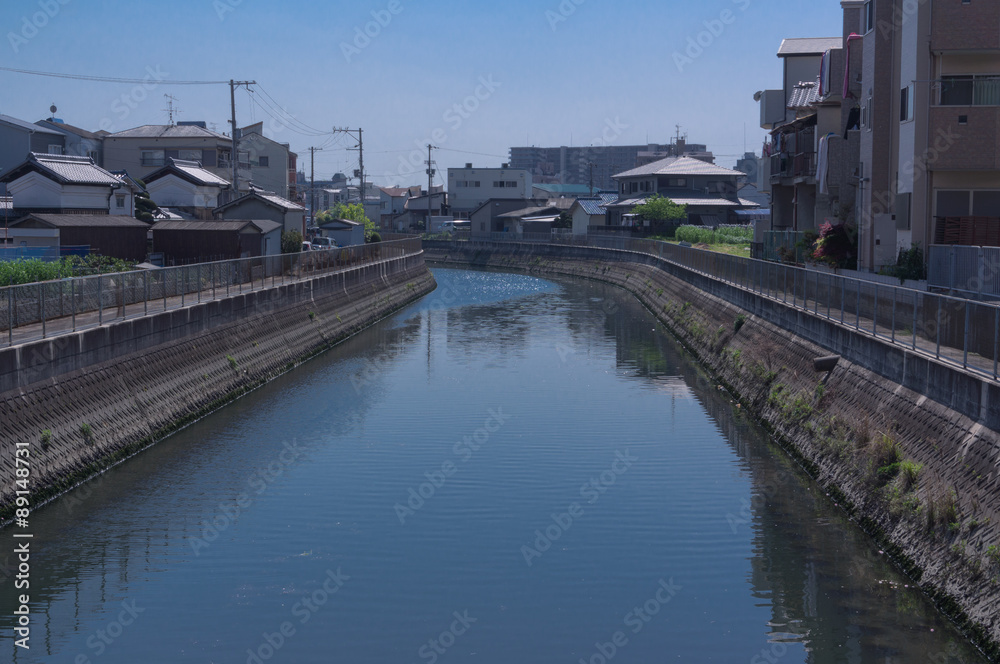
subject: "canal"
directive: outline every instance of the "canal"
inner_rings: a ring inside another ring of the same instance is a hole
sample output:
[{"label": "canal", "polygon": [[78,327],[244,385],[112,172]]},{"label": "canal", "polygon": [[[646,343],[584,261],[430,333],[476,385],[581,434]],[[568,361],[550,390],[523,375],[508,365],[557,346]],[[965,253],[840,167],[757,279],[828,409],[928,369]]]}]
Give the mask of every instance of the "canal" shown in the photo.
[{"label": "canal", "polygon": [[557,663],[736,662],[981,662],[980,658],[886,558],[694,364],[633,296],[609,286],[585,281],[547,281],[523,275],[438,269],[436,293],[32,514],[31,651],[16,648],[12,640],[13,579],[0,583],[0,661],[92,663],[401,662]]}]

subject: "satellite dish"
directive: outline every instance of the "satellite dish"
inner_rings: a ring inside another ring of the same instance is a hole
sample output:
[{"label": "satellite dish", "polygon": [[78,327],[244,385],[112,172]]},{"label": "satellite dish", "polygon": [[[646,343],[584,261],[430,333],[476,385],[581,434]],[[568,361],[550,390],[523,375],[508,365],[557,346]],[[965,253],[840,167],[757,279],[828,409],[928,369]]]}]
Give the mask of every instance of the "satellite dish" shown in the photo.
[{"label": "satellite dish", "polygon": [[53,115],[57,112],[57,108],[55,104],[53,103],[50,107],[50,111]]}]

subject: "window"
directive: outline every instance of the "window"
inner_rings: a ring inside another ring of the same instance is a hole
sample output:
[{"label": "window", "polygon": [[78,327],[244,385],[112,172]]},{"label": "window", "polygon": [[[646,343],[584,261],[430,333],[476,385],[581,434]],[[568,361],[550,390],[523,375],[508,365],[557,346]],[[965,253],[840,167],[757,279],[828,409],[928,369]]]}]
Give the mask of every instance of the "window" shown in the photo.
[{"label": "window", "polygon": [[96,164],[100,163],[99,162],[98,156],[99,157],[98,151],[94,150],[90,150],[88,154],[89,158]]},{"label": "window", "polygon": [[184,149],[178,151],[178,158],[182,160],[195,161],[201,162],[203,159],[202,150]]},{"label": "window", "polygon": [[53,154],[58,155],[62,154],[62,146],[55,144],[50,144],[47,149],[49,154]]},{"label": "window", "polygon": [[992,75],[960,75],[942,77],[941,84],[940,105],[947,106],[995,106],[1000,105],[1000,76]]},{"label": "window", "polygon": [[900,101],[900,122],[913,121],[914,105],[914,86],[911,85],[901,90]]},{"label": "window", "polygon": [[515,181],[493,181],[493,188],[516,188],[519,184]]},{"label": "window", "polygon": [[265,168],[269,167],[269,156],[258,156],[258,166]]},{"label": "window", "polygon": [[141,153],[141,166],[148,167],[163,166],[165,162],[164,151],[162,150],[143,150]]},{"label": "window", "polygon": [[864,5],[865,15],[865,21],[864,32],[867,33],[875,28],[875,0],[867,0]]},{"label": "window", "polygon": [[116,205],[117,209],[125,209],[125,195],[117,194],[115,197],[116,201]]}]

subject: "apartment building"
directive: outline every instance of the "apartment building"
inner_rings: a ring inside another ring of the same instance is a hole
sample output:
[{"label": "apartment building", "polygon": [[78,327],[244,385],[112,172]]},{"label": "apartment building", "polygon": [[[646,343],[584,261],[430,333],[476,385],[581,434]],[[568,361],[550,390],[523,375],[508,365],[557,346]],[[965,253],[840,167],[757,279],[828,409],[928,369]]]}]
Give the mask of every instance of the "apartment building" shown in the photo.
[{"label": "apartment building", "polygon": [[467,163],[464,168],[448,168],[448,202],[455,218],[466,218],[488,200],[509,198],[526,199],[532,195],[532,175],[527,169],[513,168],[508,164],[504,164],[499,168],[474,168],[472,163]]}]

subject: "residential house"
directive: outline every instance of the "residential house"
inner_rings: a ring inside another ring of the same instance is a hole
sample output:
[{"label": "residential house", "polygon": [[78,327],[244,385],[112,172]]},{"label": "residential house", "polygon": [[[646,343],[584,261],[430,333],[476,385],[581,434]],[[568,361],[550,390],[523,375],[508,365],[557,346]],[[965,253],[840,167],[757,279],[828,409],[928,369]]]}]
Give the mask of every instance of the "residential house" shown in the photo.
[{"label": "residential house", "polygon": [[65,136],[65,143],[63,154],[87,157],[91,159],[99,166],[103,166],[103,135],[67,124],[57,118],[50,118],[36,122],[38,126],[61,133]]},{"label": "residential house", "polygon": [[198,219],[208,220],[213,218],[215,209],[225,202],[222,195],[229,190],[230,183],[214,171],[203,167],[200,162],[167,157],[164,165],[148,174],[144,179],[150,199],[158,206],[177,209]]},{"label": "residential house", "polygon": [[319,231],[322,236],[331,238],[340,246],[348,246],[363,245],[365,242],[365,230],[363,225],[353,221],[342,219],[335,219],[319,225]]},{"label": "residential house", "polygon": [[698,225],[715,226],[733,221],[730,213],[736,210],[756,208],[756,203],[738,198],[739,183],[742,173],[689,157],[671,157],[615,175],[619,197],[618,201],[606,205],[608,226],[630,226],[634,224],[633,209],[655,193],[668,198],[678,204],[687,206],[688,217],[686,223]]},{"label": "residential house", "polygon": [[947,0],[932,3],[885,0],[844,2],[861,16],[855,48],[861,53],[861,146],[860,175],[863,179],[858,214],[860,267],[875,270],[896,260],[897,252],[916,243],[926,250],[932,244],[1000,245],[1000,143],[996,138],[1000,120],[1000,3]]},{"label": "residential house", "polygon": [[486,201],[469,215],[472,237],[488,237],[493,233],[513,232],[509,219],[503,215],[528,208],[542,208],[553,207],[565,212],[571,208],[574,201],[570,199],[533,199],[499,198]]},{"label": "residential house", "polygon": [[294,200],[297,195],[296,182],[297,155],[291,151],[289,143],[280,143],[264,136],[262,121],[241,129],[239,137],[239,148],[241,152],[246,152],[252,169],[252,184],[264,190],[273,192],[282,198]]},{"label": "residential house", "polygon": [[141,190],[132,180],[119,177],[96,165],[90,157],[30,153],[26,160],[1,175],[0,179],[14,198],[14,214],[41,213],[70,214],[106,214],[133,217],[135,213],[135,194]]},{"label": "residential house", "polygon": [[[0,173],[3,173],[23,162],[25,155],[30,153],[43,154],[64,154],[66,143],[66,134],[9,116],[0,114]],[[6,189],[0,184],[0,194],[6,194]]]},{"label": "residential house", "polygon": [[[202,167],[227,182],[232,182],[232,154],[233,142],[231,137],[209,130],[200,122],[171,125],[146,125],[108,135],[104,139],[104,166],[109,169],[123,169],[143,181],[149,181],[147,177],[167,165],[169,158],[200,163]],[[238,170],[241,191],[248,191],[253,174],[248,153],[240,146]]]},{"label": "residential house", "polygon": [[485,202],[491,199],[510,198],[529,199],[532,194],[532,176],[529,170],[511,168],[507,163],[498,168],[473,168],[473,164],[467,163],[465,168],[448,168],[448,190],[451,212],[458,218],[465,219]]},{"label": "residential house", "polygon": [[573,220],[573,235],[587,235],[592,227],[603,227],[607,225],[607,218],[606,205],[614,203],[618,200],[618,194],[603,193],[594,197],[577,198],[570,209]]},{"label": "residential house", "polygon": [[512,168],[528,170],[534,183],[552,183],[590,186],[591,181],[596,190],[614,189],[613,175],[643,165],[638,162],[640,152],[659,153],[661,158],[682,156],[686,153],[707,153],[707,145],[688,144],[685,138],[680,136],[669,144],[627,145],[614,145],[614,138],[620,134],[620,129],[610,120],[600,136],[592,137],[591,145],[574,147],[510,147],[510,164]]},{"label": "residential house", "polygon": [[382,230],[398,230],[392,221],[405,212],[405,205],[409,198],[419,196],[422,190],[418,185],[413,187],[385,187],[379,189],[380,203],[379,215],[377,219],[373,218]]},{"label": "residential house", "polygon": [[274,193],[253,188],[251,192],[214,210],[214,216],[220,219],[267,219],[281,223],[283,232],[298,231],[304,238],[306,233],[305,207],[295,202],[282,197]]},{"label": "residential house", "polygon": [[520,236],[527,234],[534,235],[547,234],[551,233],[552,225],[559,217],[562,211],[558,206],[535,206],[512,211],[498,215],[498,220],[504,225],[500,232],[514,234]]},{"label": "residential house", "polygon": [[281,223],[269,219],[259,220],[170,220],[160,221],[152,225],[153,251],[164,255],[164,265],[173,265],[276,255],[281,254]]},{"label": "residential house", "polygon": [[147,254],[147,235],[149,225],[130,216],[102,214],[58,214],[32,213],[8,223],[10,246],[32,248],[89,247],[89,252],[129,261],[144,261]]}]

